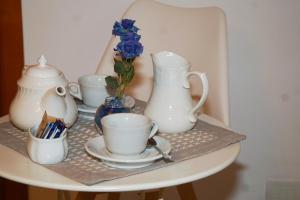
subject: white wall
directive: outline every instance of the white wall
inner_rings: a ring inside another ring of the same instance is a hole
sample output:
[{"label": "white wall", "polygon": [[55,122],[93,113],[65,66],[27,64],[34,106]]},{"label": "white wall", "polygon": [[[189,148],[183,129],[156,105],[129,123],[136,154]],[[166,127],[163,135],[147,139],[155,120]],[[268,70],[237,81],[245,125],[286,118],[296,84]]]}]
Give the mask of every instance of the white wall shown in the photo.
[{"label": "white wall", "polygon": [[[296,0],[246,0],[242,1],[234,0],[160,0],[167,3],[190,7],[197,6],[215,5],[223,8],[227,16],[229,41],[231,126],[235,130],[244,133],[249,137],[242,144],[242,150],[236,165],[224,172],[202,181],[212,183],[219,190],[219,194],[224,194],[224,198],[218,197],[205,186],[198,183],[199,195],[207,199],[259,200],[265,197],[265,182],[270,179],[283,180],[300,180],[300,160],[299,156],[300,148],[298,144],[300,140],[300,82],[298,77],[300,73],[300,22],[300,1]],[[25,52],[25,64],[33,64],[41,53],[45,53],[50,63],[61,68],[70,80],[75,80],[82,74],[94,72],[110,36],[112,23],[119,17],[133,0],[92,0],[88,1],[80,0],[53,0],[49,1],[29,0],[22,0]],[[226,187],[227,183],[218,182],[218,177],[231,175],[233,170],[235,174],[235,182],[230,190]]]},{"label": "white wall", "polygon": [[99,62],[102,54],[111,36],[111,27],[115,20],[118,19],[132,1],[133,0],[116,0],[112,1],[104,0],[91,0],[87,1],[81,0],[49,0],[45,1],[33,0],[23,0],[22,4],[25,57],[25,64],[32,64],[37,63],[37,59],[41,54],[45,54],[47,59],[50,64],[54,65],[63,70],[68,79],[74,81],[82,74],[90,73],[94,73]]}]

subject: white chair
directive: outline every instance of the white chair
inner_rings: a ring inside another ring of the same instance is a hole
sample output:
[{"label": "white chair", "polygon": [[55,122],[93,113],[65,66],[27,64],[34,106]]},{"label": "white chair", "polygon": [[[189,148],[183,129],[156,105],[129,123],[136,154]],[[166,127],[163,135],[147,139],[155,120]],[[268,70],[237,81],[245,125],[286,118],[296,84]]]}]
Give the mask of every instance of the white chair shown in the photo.
[{"label": "white chair", "polygon": [[[209,95],[203,108],[203,112],[221,121],[226,125],[229,125],[229,109],[228,86],[227,46],[226,19],[222,10],[216,7],[190,8],[184,8],[171,6],[148,0],[137,0],[128,8],[123,17],[136,20],[136,25],[141,29],[139,33],[142,37],[141,41],[144,46],[144,53],[136,60],[137,64],[135,68],[136,74],[132,84],[127,93],[138,99],[148,101],[152,87],[153,68],[150,53],[155,53],[164,50],[172,51],[186,58],[191,63],[191,70],[193,70],[207,73],[210,87],[209,91]],[[114,36],[109,43],[98,67],[96,73],[101,74],[113,74],[113,59],[114,53],[113,49],[119,41]],[[177,188],[182,199],[197,199],[193,191],[192,184],[185,184],[177,187]],[[199,97],[200,89],[199,83],[192,80],[192,94]]]},{"label": "white chair", "polygon": [[[210,87],[208,98],[204,107],[204,112],[218,119],[228,125],[229,123],[228,82],[227,49],[226,20],[223,11],[216,7],[194,8],[183,8],[171,6],[148,0],[137,0],[127,10],[122,18],[136,19],[136,25],[141,29],[138,33],[142,36],[141,41],[144,46],[144,52],[141,57],[137,59],[136,74],[132,84],[129,87],[128,93],[138,99],[146,101],[148,100],[152,86],[152,79],[153,73],[152,62],[150,57],[150,53],[155,53],[164,50],[170,50],[186,58],[191,64],[191,70],[196,70],[207,73]],[[113,74],[113,57],[114,53],[113,49],[119,41],[113,36],[98,66],[96,73]],[[193,83],[192,94],[199,95],[200,87]]]}]

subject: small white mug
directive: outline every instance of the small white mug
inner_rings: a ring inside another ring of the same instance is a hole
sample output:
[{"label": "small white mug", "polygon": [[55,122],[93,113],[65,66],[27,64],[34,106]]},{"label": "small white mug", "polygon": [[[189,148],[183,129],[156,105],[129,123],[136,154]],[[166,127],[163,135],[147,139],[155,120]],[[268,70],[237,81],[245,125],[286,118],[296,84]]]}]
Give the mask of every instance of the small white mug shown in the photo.
[{"label": "small white mug", "polygon": [[42,164],[54,164],[58,163],[62,161],[67,157],[68,151],[68,145],[67,141],[66,134],[58,138],[48,139],[44,139],[35,137],[35,128],[31,128],[28,132],[27,145],[27,150],[30,157],[32,161]]},{"label": "small white mug", "polygon": [[103,135],[106,148],[112,157],[119,158],[126,158],[131,159],[140,158],[141,154],[146,148],[147,143],[148,139],[154,136],[158,130],[158,125],[148,117],[144,115],[140,114],[128,113],[117,113],[115,114],[111,114],[104,117],[101,120],[103,131]]},{"label": "small white mug", "polygon": [[71,95],[83,101],[84,104],[91,107],[97,107],[104,103],[106,97],[110,96],[109,95],[106,88],[106,84],[105,79],[106,75],[89,74],[79,77],[78,82],[71,82],[68,84],[69,92]]}]

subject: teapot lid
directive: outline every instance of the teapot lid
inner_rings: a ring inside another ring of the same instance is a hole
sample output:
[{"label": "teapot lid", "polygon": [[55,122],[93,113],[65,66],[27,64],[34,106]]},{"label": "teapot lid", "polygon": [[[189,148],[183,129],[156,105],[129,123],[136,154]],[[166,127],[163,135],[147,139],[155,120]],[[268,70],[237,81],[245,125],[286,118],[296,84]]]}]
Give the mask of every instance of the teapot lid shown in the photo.
[{"label": "teapot lid", "polygon": [[37,65],[25,66],[20,80],[18,80],[18,85],[23,87],[30,88],[47,88],[52,87],[56,85],[63,85],[67,83],[67,81],[64,76],[62,72],[58,69],[57,68],[50,65],[47,65],[47,61],[44,55],[41,55],[38,61],[39,62]]},{"label": "teapot lid", "polygon": [[33,65],[29,67],[28,68],[25,72],[26,75],[29,76],[39,78],[52,78],[60,75],[61,72],[56,68],[52,66],[48,65],[47,66],[47,61],[44,55],[41,55],[38,60],[38,64],[37,65]]}]

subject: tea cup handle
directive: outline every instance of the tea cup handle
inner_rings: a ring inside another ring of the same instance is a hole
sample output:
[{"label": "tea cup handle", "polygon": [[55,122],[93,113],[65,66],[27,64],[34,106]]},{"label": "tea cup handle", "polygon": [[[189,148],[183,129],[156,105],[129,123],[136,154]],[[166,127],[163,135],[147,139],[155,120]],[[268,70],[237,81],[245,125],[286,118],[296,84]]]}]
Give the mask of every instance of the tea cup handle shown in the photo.
[{"label": "tea cup handle", "polygon": [[184,82],[183,85],[186,88],[190,88],[190,85],[188,80],[189,76],[194,75],[198,76],[201,80],[202,81],[202,85],[203,89],[202,94],[200,99],[197,103],[189,112],[188,116],[189,120],[193,123],[197,121],[197,119],[195,116],[195,112],[203,105],[207,98],[208,92],[209,87],[207,77],[205,73],[195,72],[188,72],[187,74],[186,72],[186,77]]},{"label": "tea cup handle", "polygon": [[149,138],[153,137],[156,133],[158,130],[158,126],[156,122],[152,121],[152,126],[150,131],[150,135]]},{"label": "tea cup handle", "polygon": [[76,82],[69,82],[68,85],[68,89],[70,94],[75,97],[81,100],[82,100],[82,95],[81,93],[79,84]]}]

